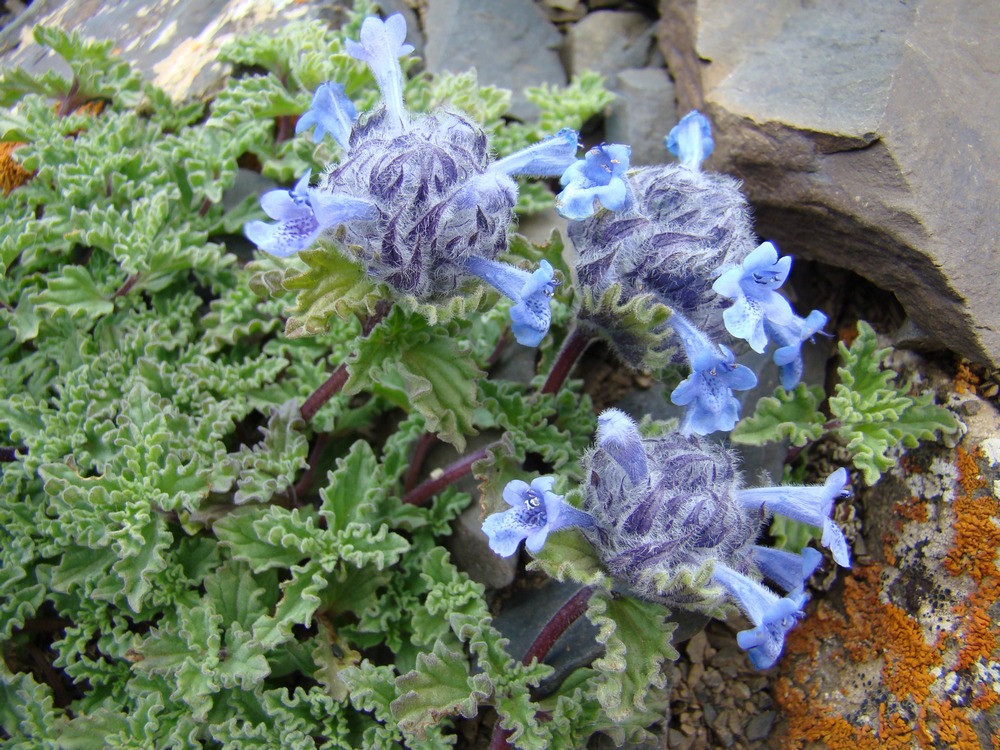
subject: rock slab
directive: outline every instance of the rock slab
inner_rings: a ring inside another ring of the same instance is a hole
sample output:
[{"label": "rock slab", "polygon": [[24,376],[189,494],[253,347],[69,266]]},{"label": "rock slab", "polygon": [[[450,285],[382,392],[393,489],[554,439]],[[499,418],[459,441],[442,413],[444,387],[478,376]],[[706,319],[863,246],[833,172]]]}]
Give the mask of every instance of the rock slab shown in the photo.
[{"label": "rock slab", "polygon": [[1000,16],[991,0],[917,0],[905,3],[858,0],[807,4],[794,0],[755,0],[738,4],[723,0],[661,0],[660,46],[676,79],[680,109],[705,108],[717,128],[716,151],[709,166],[743,178],[747,193],[757,209],[759,234],[777,242],[782,250],[855,271],[898,297],[912,320],[942,346],[981,362],[1000,366],[1000,305],[996,304],[1000,265],[1000,135],[1000,60],[993,51],[1000,32]]},{"label": "rock slab", "polygon": [[513,93],[510,115],[522,120],[537,118],[537,108],[526,99],[523,88],[544,84],[565,85],[567,80],[559,55],[562,37],[546,16],[543,8],[530,0],[428,0],[424,24],[426,40],[425,63],[427,70],[433,73],[447,72],[462,73],[473,67],[477,70],[479,83],[510,89]]}]

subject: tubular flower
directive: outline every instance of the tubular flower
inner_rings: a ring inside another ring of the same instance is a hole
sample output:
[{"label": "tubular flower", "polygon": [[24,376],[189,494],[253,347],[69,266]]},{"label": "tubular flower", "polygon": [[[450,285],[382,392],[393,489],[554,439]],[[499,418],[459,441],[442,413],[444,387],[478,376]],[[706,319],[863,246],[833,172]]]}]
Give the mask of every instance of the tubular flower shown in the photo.
[{"label": "tubular flower", "polygon": [[357,109],[346,95],[343,85],[331,82],[327,82],[317,87],[310,109],[297,121],[295,130],[297,134],[309,129],[314,129],[313,138],[318,143],[328,132],[343,149],[348,149],[350,132],[357,117]]},{"label": "tubular flower", "polygon": [[849,495],[847,470],[840,467],[831,474],[823,485],[811,486],[784,486],[769,488],[744,489],[737,493],[739,501],[747,510],[772,512],[797,521],[820,527],[822,531],[821,545],[830,549],[837,563],[844,567],[850,567],[850,558],[848,545],[841,531],[830,517],[835,500]]},{"label": "tubular flower", "polygon": [[683,166],[696,171],[700,169],[701,162],[709,156],[714,149],[714,142],[711,131],[711,126],[707,118],[696,110],[692,110],[677,123],[665,139],[665,145],[672,154],[677,157]]},{"label": "tubular flower", "polygon": [[795,388],[801,379],[804,367],[801,351],[802,344],[822,330],[827,321],[827,315],[815,309],[804,319],[794,315],[792,321],[787,325],[776,325],[765,319],[764,329],[766,333],[778,346],[773,355],[773,361],[780,369],[782,387],[789,391]]},{"label": "tubular flower", "polygon": [[574,526],[589,528],[593,525],[593,519],[587,514],[565,503],[563,497],[552,492],[555,479],[551,477],[537,477],[530,485],[520,480],[514,480],[508,483],[503,492],[503,498],[511,508],[505,512],[492,514],[483,523],[483,531],[488,536],[490,548],[501,557],[510,557],[515,553],[521,540],[526,540],[527,550],[537,553],[543,546],[550,532],[563,528]]},{"label": "tubular flower", "polygon": [[262,209],[278,223],[272,224],[257,220],[248,222],[244,229],[246,236],[266,252],[281,257],[286,257],[311,245],[324,229],[344,222],[372,217],[375,212],[374,206],[365,200],[343,195],[335,197],[320,193],[309,186],[311,171],[307,171],[292,190],[274,190],[264,194],[261,199]]},{"label": "tubular flower", "polygon": [[730,596],[756,627],[737,634],[737,641],[740,647],[746,650],[756,669],[765,669],[773,666],[783,649],[785,636],[803,614],[801,610],[806,600],[805,595],[800,593],[781,598],[759,583],[721,564],[713,570],[712,579],[726,590]]},{"label": "tubular flower", "polygon": [[[507,230],[513,219],[517,193],[514,175],[559,176],[576,160],[577,134],[569,129],[498,161],[492,158],[485,133],[474,122],[454,113],[411,114],[403,107],[403,76],[399,58],[413,50],[405,41],[406,25],[401,14],[385,19],[367,18],[360,29],[360,40],[347,42],[347,54],[368,64],[383,95],[380,106],[359,117],[340,86],[329,82],[318,89],[310,109],[297,124],[298,132],[313,128],[316,139],[330,133],[343,148],[343,158],[327,170],[318,187],[308,189],[308,205],[285,206],[276,213],[265,208],[280,224],[265,232],[257,221],[246,232],[266,252],[287,256],[309,245],[324,231],[337,240],[345,253],[363,265],[370,276],[396,292],[423,301],[439,301],[464,292],[477,273],[469,269],[479,261],[499,267],[496,257],[507,249]],[[536,307],[545,295],[521,294],[524,282],[518,288],[525,306],[513,314],[522,316],[515,326],[542,326],[547,314]]]},{"label": "tubular flower", "polygon": [[746,340],[755,351],[762,353],[768,344],[764,328],[765,320],[776,326],[792,325],[794,317],[790,304],[776,290],[785,282],[791,266],[791,256],[780,258],[772,242],[764,242],[745,258],[741,267],[728,270],[714,282],[713,289],[721,296],[735,300],[735,304],[726,310],[723,315],[727,330],[735,337]]},{"label": "tubular flower", "polygon": [[747,390],[756,386],[757,378],[749,368],[736,364],[735,357],[727,347],[713,344],[681,315],[676,312],[670,319],[680,339],[692,370],[692,374],[671,393],[671,401],[675,404],[688,407],[680,429],[683,434],[705,435],[718,431],[731,431],[739,418],[740,404],[733,394],[733,390]]},{"label": "tubular flower", "polygon": [[551,319],[549,302],[560,282],[554,278],[554,269],[548,261],[542,260],[538,269],[530,273],[509,265],[476,257],[471,257],[464,263],[467,270],[485,281],[516,303],[510,310],[513,332],[517,341],[525,346],[537,346],[548,331]]},{"label": "tubular flower", "polygon": [[595,212],[595,201],[605,208],[614,211],[622,210],[630,203],[629,186],[624,176],[629,167],[630,147],[619,144],[605,145],[601,144],[589,150],[583,159],[576,161],[562,173],[560,183],[564,188],[557,198],[556,207],[559,214],[567,219],[580,220],[593,216]]}]

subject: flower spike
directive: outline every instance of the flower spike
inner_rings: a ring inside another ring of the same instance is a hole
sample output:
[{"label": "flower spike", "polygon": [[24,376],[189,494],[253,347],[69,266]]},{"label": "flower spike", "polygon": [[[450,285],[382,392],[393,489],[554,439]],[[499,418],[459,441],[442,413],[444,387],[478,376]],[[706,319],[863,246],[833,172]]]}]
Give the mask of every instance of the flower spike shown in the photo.
[{"label": "flower spike", "polygon": [[352,40],[346,40],[346,51],[352,57],[368,64],[382,93],[388,115],[401,131],[409,124],[409,116],[403,105],[403,77],[398,58],[409,54],[414,49],[412,45],[404,43],[406,35],[406,23],[402,14],[394,14],[384,21],[375,17],[365,18],[360,31],[360,43]]},{"label": "flower spike", "polygon": [[714,282],[712,289],[724,297],[735,300],[735,304],[723,313],[726,328],[733,336],[746,340],[755,351],[762,353],[768,344],[764,328],[765,319],[776,325],[790,325],[794,317],[790,304],[776,290],[785,282],[791,266],[791,256],[780,258],[772,242],[764,242],[745,258],[741,267],[728,270]]},{"label": "flower spike", "polygon": [[718,431],[731,431],[739,418],[740,404],[733,394],[733,390],[748,390],[756,385],[757,379],[753,372],[745,366],[736,364],[735,356],[727,347],[713,344],[708,338],[679,313],[675,312],[671,315],[670,321],[678,335],[692,369],[692,374],[671,393],[671,400],[674,404],[688,407],[681,426],[681,432],[686,435],[694,434],[705,435]]},{"label": "flower spike", "polygon": [[527,550],[537,553],[544,545],[548,535],[552,531],[572,526],[591,528],[594,524],[593,517],[565,503],[563,497],[552,492],[555,477],[537,477],[530,485],[520,480],[511,480],[503,490],[503,498],[511,508],[505,512],[492,514],[483,523],[483,531],[489,538],[490,548],[503,558],[514,555],[522,538],[526,541]]},{"label": "flower spike", "polygon": [[354,121],[357,117],[357,111],[352,101],[347,97],[343,86],[333,82],[328,82],[318,86],[309,109],[298,121],[295,128],[297,134],[314,127],[313,140],[319,142],[328,132],[344,150],[348,150],[350,134]]},{"label": "flower spike", "polygon": [[836,562],[843,567],[850,567],[849,548],[842,532],[830,517],[835,500],[848,494],[848,473],[843,467],[832,473],[823,485],[802,487],[796,486],[744,489],[737,492],[737,499],[748,510],[764,510],[822,528],[821,544],[830,549]]},{"label": "flower spike", "polygon": [[707,118],[696,110],[692,110],[680,120],[665,139],[665,144],[670,152],[679,159],[682,165],[696,171],[700,170],[700,164],[714,151],[714,142],[711,131],[711,126]]},{"label": "flower spike", "polygon": [[563,173],[560,182],[564,189],[557,197],[556,207],[559,214],[565,218],[573,220],[583,220],[595,214],[594,202],[598,200],[605,209],[616,211],[626,208],[630,201],[629,186],[624,176],[629,167],[630,146],[613,144],[596,146],[588,151],[583,159],[575,161]]},{"label": "flower spike", "polygon": [[746,650],[756,669],[766,669],[774,665],[782,651],[786,634],[803,614],[801,610],[807,597],[800,593],[781,598],[759,583],[719,562],[715,567],[711,578],[725,589],[756,627],[737,634],[737,641],[740,647]]},{"label": "flower spike", "polygon": [[547,333],[551,320],[550,301],[559,283],[554,277],[554,269],[548,261],[542,259],[538,269],[530,273],[504,263],[471,256],[466,260],[464,265],[467,271],[479,277],[515,302],[510,311],[513,332],[518,343],[527,346],[537,346]]}]

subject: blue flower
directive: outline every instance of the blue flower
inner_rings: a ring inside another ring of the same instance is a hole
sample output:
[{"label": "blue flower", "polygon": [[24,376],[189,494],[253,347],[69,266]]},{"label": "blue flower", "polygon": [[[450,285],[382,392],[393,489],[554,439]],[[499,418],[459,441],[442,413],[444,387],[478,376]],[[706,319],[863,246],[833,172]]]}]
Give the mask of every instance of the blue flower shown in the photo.
[{"label": "blue flower", "polygon": [[376,17],[367,17],[360,28],[360,43],[352,40],[346,40],[346,51],[352,57],[368,64],[382,93],[389,121],[399,129],[404,129],[409,122],[409,117],[403,105],[403,77],[398,58],[409,54],[415,48],[411,45],[404,43],[406,35],[406,25],[404,17],[400,14],[394,14],[384,21]]},{"label": "blue flower", "polygon": [[579,145],[577,131],[565,128],[536,144],[527,147],[495,162],[490,168],[491,171],[499,171],[511,176],[518,175],[526,175],[544,177],[561,175],[576,162],[576,154]]},{"label": "blue flower", "polygon": [[756,386],[757,378],[749,368],[736,364],[735,357],[727,347],[714,344],[685,318],[676,312],[671,315],[671,322],[683,346],[692,370],[692,374],[671,392],[671,400],[675,405],[688,406],[680,429],[683,434],[705,435],[718,431],[731,431],[739,418],[740,404],[733,394],[733,390],[747,390]]},{"label": "blue flower", "polygon": [[800,554],[758,545],[752,547],[752,557],[754,565],[765,577],[775,583],[788,595],[804,592],[805,583],[815,571],[822,561],[822,554],[813,548],[805,547]]},{"label": "blue flower", "polygon": [[849,549],[842,532],[830,517],[835,500],[848,495],[848,473],[843,467],[831,474],[823,485],[813,486],[784,486],[769,488],[744,489],[737,492],[738,501],[748,510],[772,512],[822,529],[821,545],[830,549],[836,562],[843,567],[850,567]]},{"label": "blue flower", "polygon": [[815,309],[805,319],[794,315],[791,323],[787,325],[776,325],[765,319],[765,333],[779,345],[773,355],[773,361],[780,368],[782,387],[789,391],[793,389],[801,379],[804,367],[801,352],[802,344],[822,330],[827,321],[827,315]]},{"label": "blue flower", "polygon": [[633,420],[620,409],[610,408],[602,412],[598,418],[597,445],[615,460],[625,472],[633,485],[643,482],[648,476],[646,457],[641,436]]},{"label": "blue flower", "polygon": [[724,312],[723,316],[727,329],[733,336],[746,340],[755,351],[762,353],[768,344],[764,328],[765,319],[776,325],[790,325],[794,317],[790,304],[775,291],[785,282],[791,266],[791,256],[785,256],[779,260],[777,251],[771,242],[764,242],[745,258],[741,267],[728,270],[714,282],[713,289],[724,297],[735,300],[735,304]]},{"label": "blue flower", "polygon": [[568,167],[562,175],[560,182],[564,189],[557,197],[556,206],[560,215],[570,220],[583,220],[595,214],[594,202],[598,200],[604,208],[614,211],[624,209],[629,202],[629,186],[624,176],[629,167],[630,147],[618,144],[596,146],[586,153],[584,159],[576,161]]},{"label": "blue flower", "polygon": [[344,87],[338,83],[328,82],[319,86],[314,95],[310,108],[298,121],[295,128],[297,134],[314,127],[313,139],[318,142],[328,133],[332,135],[339,145],[346,151],[349,147],[349,137],[354,122],[357,117],[357,111],[353,103],[346,95]]},{"label": "blue flower", "polygon": [[532,481],[530,485],[520,480],[514,480],[508,483],[503,492],[503,498],[511,508],[505,512],[492,514],[483,523],[483,531],[489,538],[489,547],[501,557],[509,557],[515,554],[518,545],[522,539],[526,540],[526,548],[532,552],[537,552],[543,547],[550,531],[573,526],[588,528],[593,526],[593,520],[590,515],[565,503],[563,497],[551,491],[556,479],[552,477],[542,476]]},{"label": "blue flower", "polygon": [[786,634],[803,614],[802,610],[806,597],[801,592],[781,598],[759,583],[723,564],[717,564],[712,575],[713,580],[724,588],[756,627],[736,634],[738,645],[746,651],[756,669],[766,669],[773,666],[783,649]]},{"label": "blue flower", "polygon": [[471,256],[465,262],[465,269],[482,279],[515,302],[510,311],[513,332],[517,341],[526,346],[538,346],[548,331],[551,319],[550,301],[559,282],[554,277],[554,269],[548,261],[542,259],[538,269],[530,273],[504,263]]},{"label": "blue flower", "polygon": [[266,214],[278,222],[274,224],[256,220],[247,223],[244,228],[245,235],[262,250],[276,256],[286,257],[311,245],[324,229],[351,221],[370,217],[375,209],[369,202],[341,195],[323,195],[308,186],[312,171],[307,171],[291,191],[280,189],[267,192],[261,197],[261,205]]},{"label": "blue flower", "polygon": [[682,118],[665,139],[665,143],[669,151],[678,158],[682,165],[696,171],[700,168],[701,162],[711,154],[714,148],[714,143],[711,131],[711,126],[707,118],[696,110],[692,110]]}]

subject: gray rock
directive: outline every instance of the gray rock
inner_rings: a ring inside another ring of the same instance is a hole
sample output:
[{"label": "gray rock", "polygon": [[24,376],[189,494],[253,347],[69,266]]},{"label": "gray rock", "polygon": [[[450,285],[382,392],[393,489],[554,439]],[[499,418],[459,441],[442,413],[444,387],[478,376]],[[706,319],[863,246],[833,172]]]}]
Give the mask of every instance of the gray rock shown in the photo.
[{"label": "gray rock", "polygon": [[569,75],[576,75],[588,69],[609,77],[626,68],[638,68],[647,66],[653,42],[654,24],[641,13],[625,11],[597,11],[589,14],[569,29],[564,49],[564,58]]},{"label": "gray rock", "polygon": [[496,589],[504,588],[512,583],[515,577],[518,563],[517,555],[507,558],[500,557],[489,548],[487,538],[482,529],[483,514],[479,503],[474,501],[452,524],[452,536],[446,540],[446,544],[457,567],[468,574],[473,580],[489,588]]},{"label": "gray rock", "polygon": [[54,26],[92,38],[114,40],[122,57],[176,99],[201,98],[211,93],[228,74],[228,66],[217,62],[218,52],[225,43],[248,31],[273,29],[297,19],[307,18],[341,20],[332,1],[309,3],[247,3],[242,0],[178,0],[153,4],[145,0],[124,0],[112,3],[75,3],[64,0],[49,0],[35,3],[0,34],[0,66],[7,68],[21,67],[27,72],[36,74],[55,69],[67,76],[71,75],[64,61],[35,44],[30,30],[37,24]]},{"label": "gray rock", "polygon": [[681,109],[704,107],[717,127],[716,152],[709,165],[740,177],[757,211],[759,233],[778,242],[782,250],[850,269],[897,295],[914,322],[942,345],[975,360],[1000,365],[1000,308],[996,304],[996,281],[1000,276],[1000,217],[996,197],[1000,192],[1000,79],[993,50],[1000,28],[994,3],[957,0],[892,3],[870,0],[802,4],[799,0],[756,0],[746,3],[706,0],[679,3],[662,0],[661,47],[676,81]]},{"label": "gray rock", "polygon": [[614,143],[624,143],[631,146],[631,166],[661,164],[671,158],[664,145],[663,139],[678,120],[675,99],[674,86],[664,68],[623,69],[612,80],[610,89],[617,95],[605,124],[607,140]]},{"label": "gray rock", "polygon": [[566,84],[566,75],[559,58],[560,34],[547,18],[543,9],[531,0],[428,0],[424,30],[426,38],[425,61],[427,70],[433,73],[448,71],[459,73],[475,67],[481,84],[498,86],[513,90],[510,114],[525,121],[537,117],[537,108],[526,99],[523,92],[524,88],[543,84],[562,85]]}]

